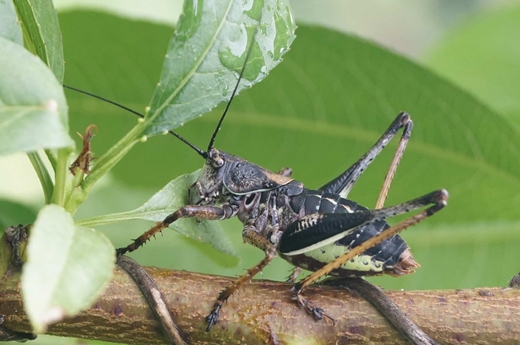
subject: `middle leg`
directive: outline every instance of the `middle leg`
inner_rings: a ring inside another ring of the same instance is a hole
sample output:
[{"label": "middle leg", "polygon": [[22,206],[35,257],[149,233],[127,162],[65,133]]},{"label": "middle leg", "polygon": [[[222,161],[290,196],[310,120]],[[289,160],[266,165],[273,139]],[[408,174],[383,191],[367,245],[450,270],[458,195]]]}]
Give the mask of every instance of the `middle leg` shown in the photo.
[{"label": "middle leg", "polygon": [[242,234],[245,241],[255,246],[264,250],[266,256],[259,263],[248,270],[248,271],[220,293],[216,301],[213,306],[212,310],[206,319],[207,323],[206,331],[209,332],[212,326],[217,323],[219,314],[224,302],[236,291],[243,285],[248,282],[257,274],[263,270],[272,260],[276,255],[276,247],[265,238],[259,235],[252,226],[247,225],[244,229]]}]

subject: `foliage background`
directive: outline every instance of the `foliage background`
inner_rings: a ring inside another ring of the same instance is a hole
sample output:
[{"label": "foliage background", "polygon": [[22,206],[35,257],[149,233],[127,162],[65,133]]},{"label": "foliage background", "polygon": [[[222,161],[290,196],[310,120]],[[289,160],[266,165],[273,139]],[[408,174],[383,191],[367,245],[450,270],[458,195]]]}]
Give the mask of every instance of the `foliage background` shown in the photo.
[{"label": "foliage background", "polygon": [[[479,286],[505,286],[509,278],[519,270],[516,254],[520,240],[520,184],[517,159],[520,117],[519,84],[520,64],[517,33],[520,29],[520,6],[517,1],[497,1],[491,6],[485,1],[462,1],[455,5],[449,1],[426,1],[420,6],[401,1],[384,4],[360,5],[350,1],[331,1],[315,9],[310,1],[293,2],[296,18],[335,27],[338,22],[346,23],[344,30],[369,38],[426,66],[463,89],[453,91],[454,98],[435,90],[446,90],[444,83],[429,75],[421,81],[422,71],[406,76],[411,85],[395,84],[396,98],[389,99],[389,105],[379,118],[363,113],[349,106],[348,99],[359,97],[350,104],[379,104],[377,84],[366,86],[362,78],[343,81],[341,76],[349,73],[347,53],[360,53],[354,40],[329,55],[291,53],[318,50],[323,37],[335,42],[327,32],[308,39],[309,28],[302,27],[293,49],[282,64],[262,83],[238,97],[217,141],[217,146],[275,171],[284,166],[293,167],[295,177],[310,187],[317,187],[336,175],[360,156],[386,127],[399,110],[408,110],[415,121],[415,131],[393,186],[388,203],[400,202],[443,186],[452,192],[449,207],[433,219],[406,232],[404,236],[423,267],[412,275],[398,279],[383,277],[371,280],[389,289],[420,289],[469,288]],[[172,31],[163,25],[165,12],[174,19],[175,1],[158,1],[145,7],[158,11],[143,16],[157,20],[157,24],[140,22],[103,26],[113,20],[103,15],[63,13],[61,17],[66,63],[66,83],[90,91],[139,110],[146,106],[158,77],[165,48]],[[203,161],[189,149],[171,137],[159,137],[137,146],[100,185],[77,214],[77,219],[112,212],[125,211],[139,206],[171,179],[199,168]],[[132,256],[143,264],[234,276],[261,260],[262,252],[241,243],[241,224],[236,219],[225,222],[224,226],[238,252],[238,258],[223,255],[212,248],[169,231]],[[428,111],[429,101],[419,98],[407,99],[407,87],[425,84],[435,97],[445,97],[448,105],[456,104],[461,125],[475,131],[482,120],[485,141],[477,143],[496,156],[491,168],[483,169],[478,157],[469,155],[463,160],[441,144],[435,146],[441,155],[431,155],[420,138],[440,136],[441,141],[465,132],[459,128],[424,126],[442,119],[442,115]],[[0,204],[3,214],[17,215],[16,222],[30,221],[41,204],[35,200],[41,191],[30,167],[24,166],[25,157],[14,156],[0,159]],[[132,115],[97,101],[68,92],[71,111],[71,129],[80,132],[90,123],[96,123],[99,131],[93,142],[94,152],[102,152],[134,124]],[[392,152],[388,151],[370,168],[351,194],[352,198],[367,206],[374,204]],[[221,111],[187,124],[180,132],[197,145],[204,147]],[[118,247],[148,228],[149,222],[133,222],[104,227],[105,231]],[[373,64],[375,80],[389,84],[403,77],[399,70],[384,68],[382,53],[366,63]],[[283,280],[291,266],[278,259],[265,270],[261,278]],[[125,0],[124,11],[144,11]],[[310,66],[308,70],[298,70],[299,63]],[[110,2],[119,13],[124,6]],[[14,222],[2,217],[3,226]],[[278,111],[282,119],[268,115]],[[82,19],[90,22],[86,31]],[[481,111],[485,120],[476,116]]]}]

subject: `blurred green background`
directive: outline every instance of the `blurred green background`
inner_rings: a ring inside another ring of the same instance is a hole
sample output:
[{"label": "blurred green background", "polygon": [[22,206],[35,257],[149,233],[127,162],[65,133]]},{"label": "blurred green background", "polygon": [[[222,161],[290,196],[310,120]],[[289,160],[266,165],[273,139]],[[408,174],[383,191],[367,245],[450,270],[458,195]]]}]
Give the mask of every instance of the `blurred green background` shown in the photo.
[{"label": "blurred green background", "polygon": [[[520,270],[517,254],[520,243],[520,52],[520,1],[399,1],[362,4],[352,1],[300,1],[291,3],[299,27],[296,40],[285,60],[266,80],[237,98],[217,140],[217,147],[275,171],[285,166],[293,167],[294,177],[314,189],[339,174],[367,150],[401,110],[409,111],[415,124],[413,135],[393,184],[387,204],[398,203],[439,188],[446,188],[451,193],[448,207],[433,218],[403,233],[421,267],[415,274],[400,278],[377,277],[370,280],[388,289],[431,289],[505,286],[510,278]],[[177,1],[148,1],[144,9],[139,1],[64,1],[54,1],[63,10],[60,14],[66,62],[65,82],[142,111],[147,104],[158,80],[163,56],[173,29],[167,25],[174,22],[181,7]],[[114,212],[126,211],[140,206],[171,179],[200,168],[203,163],[199,156],[169,135],[136,146],[108,177],[101,181],[77,215],[77,219]],[[259,250],[241,243],[241,223],[233,218],[223,224],[238,253],[237,257],[222,254],[209,246],[168,231],[132,255],[142,264],[233,276],[240,275],[264,256]],[[93,152],[98,156],[132,127],[136,118],[126,112],[85,96],[68,92],[72,131],[82,132],[87,125],[95,123],[99,130],[93,142]],[[29,222],[42,203],[37,180],[23,156],[0,158],[0,206],[20,222]],[[396,143],[377,159],[355,187],[350,197],[368,207],[373,207]],[[189,123],[178,131],[198,146],[205,147],[221,112],[220,108],[211,114]],[[148,222],[128,222],[99,228],[113,240],[116,247],[125,245],[149,227]],[[282,280],[289,274],[290,265],[277,258],[259,278]],[[98,12],[70,11],[76,4],[115,13],[118,17]],[[346,36],[337,32],[311,26],[304,23],[317,24],[356,35]],[[11,224],[13,218],[0,217],[1,225]]]}]

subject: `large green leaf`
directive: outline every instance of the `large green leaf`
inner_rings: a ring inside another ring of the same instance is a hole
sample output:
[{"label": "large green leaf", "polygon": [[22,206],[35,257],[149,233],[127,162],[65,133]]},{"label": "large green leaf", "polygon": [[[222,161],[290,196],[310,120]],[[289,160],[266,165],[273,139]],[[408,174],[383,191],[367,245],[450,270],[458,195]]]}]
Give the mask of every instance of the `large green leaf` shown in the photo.
[{"label": "large green leaf", "polygon": [[295,25],[291,17],[288,0],[255,0],[248,2],[232,0],[198,0],[184,2],[183,13],[178,21],[176,30],[167,51],[159,84],[152,98],[147,118],[151,125],[145,132],[149,135],[156,134],[175,128],[201,114],[207,112],[220,103],[229,99],[237,79],[237,72],[243,65],[251,42],[255,42],[249,61],[248,66],[239,90],[251,86],[264,78],[281,60],[281,55],[288,49],[294,38]]},{"label": "large green leaf", "polygon": [[26,43],[44,62],[53,72],[60,83],[63,81],[64,71],[64,63],[61,33],[56,11],[51,0],[14,0],[21,22],[25,30],[25,39]]},{"label": "large green leaf", "polygon": [[20,151],[30,152],[41,148],[58,148],[74,145],[68,134],[67,105],[61,85],[49,69],[44,65],[42,61],[17,44],[0,37],[0,65],[2,69],[0,73],[0,155]]},{"label": "large green leaf", "polygon": [[[404,233],[417,259],[423,266],[415,275],[383,281],[386,287],[447,288],[505,284],[519,269],[509,265],[520,237],[519,213],[520,197],[519,133],[509,123],[465,92],[417,65],[365,41],[325,29],[301,26],[297,31],[298,36],[284,60],[264,81],[236,98],[217,139],[217,147],[240,156],[275,171],[286,165],[294,169],[294,176],[312,189],[322,185],[348,167],[367,150],[401,110],[409,111],[415,124],[411,139],[393,184],[387,204],[404,201],[438,188],[447,188],[451,195],[447,208],[422,224]],[[169,38],[169,28],[92,13],[68,13],[61,16],[68,67],[67,82],[138,109],[145,108],[147,98],[154,90],[154,78],[159,72],[163,54],[160,48]],[[199,168],[204,161],[189,148],[171,136],[160,136],[138,145],[114,169],[114,177],[134,190],[150,188],[150,196],[174,177]],[[236,219],[224,223],[243,260],[240,269],[232,269],[218,253],[187,239],[165,233],[164,240],[154,241],[134,254],[142,263],[231,275],[241,274],[241,269],[257,263],[264,255],[254,247],[239,244],[242,225]],[[100,130],[93,143],[93,152],[101,153],[136,122],[132,115],[88,97],[69,93],[74,129],[79,130],[94,122]],[[369,207],[373,207],[395,147],[393,142],[362,176],[349,197]],[[197,145],[206,145],[221,114],[220,110],[183,127],[178,131]],[[110,228],[110,236],[122,244],[146,230],[149,225],[122,226],[118,235]],[[284,279],[289,266],[278,260],[265,270],[264,278]],[[107,207],[103,212],[120,212],[127,200],[111,199],[106,185],[101,194]],[[136,207],[149,197],[141,195],[129,209]],[[89,30],[83,30],[84,23],[91,23]],[[457,235],[451,244],[450,233]]]},{"label": "large green leaf", "polygon": [[516,4],[485,12],[474,16],[448,33],[445,38],[433,50],[427,59],[428,65],[447,79],[467,90],[494,108],[508,115],[520,126],[520,51],[518,46],[520,27],[520,5]]},{"label": "large green leaf", "polygon": [[8,0],[6,1],[0,2],[0,36],[5,38],[20,45],[23,45],[23,38],[21,28],[19,24],[14,5],[12,0]]},{"label": "large green leaf", "polygon": [[115,251],[109,240],[102,234],[91,229],[75,226],[70,214],[60,207],[55,205],[44,206],[31,229],[29,243],[27,249],[27,262],[23,265],[22,284],[22,290],[25,310],[36,333],[43,332],[49,324],[60,321],[65,317],[74,315],[94,302],[104,290],[111,278],[115,263]]},{"label": "large green leaf", "polygon": [[[146,203],[134,210],[130,211],[99,216],[83,220],[77,222],[78,225],[91,226],[95,226],[139,219],[157,222],[164,220],[167,216],[176,211],[182,206],[186,205],[188,187],[196,181],[201,171],[196,171],[193,173],[180,176],[170,182],[158,192],[149,199]],[[237,255],[218,222],[199,221],[195,219],[180,219],[174,223],[170,227],[182,234],[193,239],[203,242],[209,243],[215,248],[225,253],[236,256]]]}]

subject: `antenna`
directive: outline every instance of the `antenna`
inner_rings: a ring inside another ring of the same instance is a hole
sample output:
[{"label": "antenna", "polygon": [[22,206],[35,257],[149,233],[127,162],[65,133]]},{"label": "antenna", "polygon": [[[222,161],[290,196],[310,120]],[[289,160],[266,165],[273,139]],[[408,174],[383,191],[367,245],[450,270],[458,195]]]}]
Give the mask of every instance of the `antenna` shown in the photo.
[{"label": "antenna", "polygon": [[253,49],[254,44],[255,40],[255,35],[253,35],[252,41],[248,48],[246,55],[245,60],[239,75],[238,80],[222,115],[215,129],[211,139],[208,146],[207,155],[213,148],[216,136],[220,129],[223,121],[236,94],[241,80],[245,71],[249,58]]},{"label": "antenna", "polygon": [[[207,152],[203,151],[175,132],[169,130],[168,132],[186,144],[194,150],[201,156],[205,159],[207,159],[210,152],[213,148],[216,136],[221,127],[223,121],[237,92],[240,82],[243,77],[250,56],[253,49],[256,35],[253,35],[253,39],[249,46],[246,54],[244,63],[239,74],[238,80],[234,88],[230,98],[218,123],[211,138],[209,143]],[[123,109],[128,111],[144,119],[144,115],[134,110],[123,105],[105,98],[80,89],[63,84],[63,87],[98,99],[106,102]]]},{"label": "antenna", "polygon": [[[88,95],[95,98],[111,104],[118,107],[128,111],[140,117],[140,118],[144,118],[144,115],[130,108],[118,103],[105,98],[80,89],[63,84],[63,87],[83,94]],[[186,144],[194,150],[201,156],[205,159],[207,158],[207,153],[197,147],[181,136],[177,133],[170,130],[168,132]]]}]

